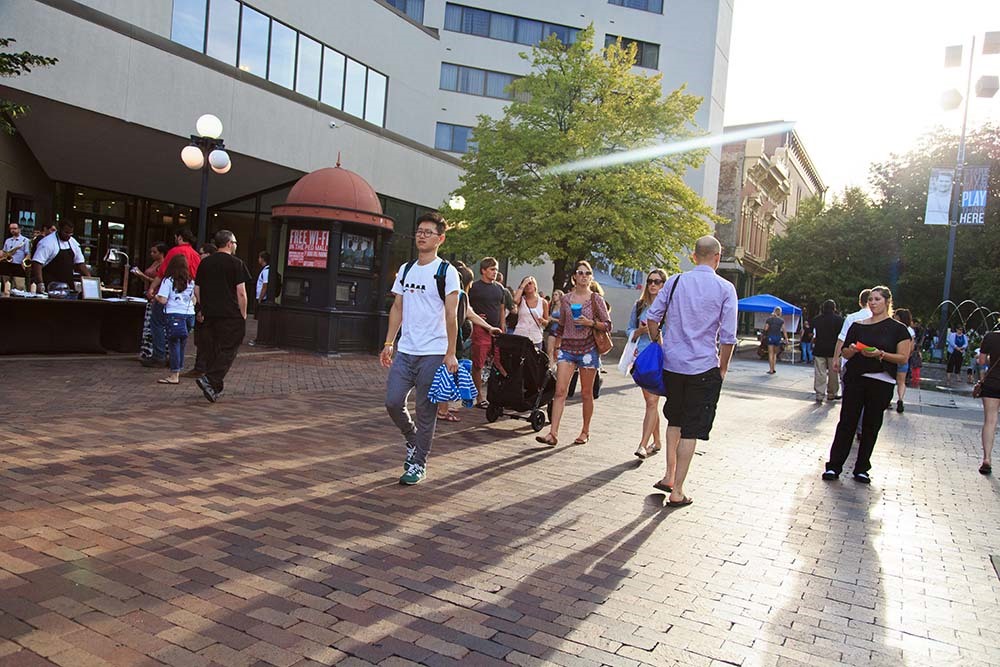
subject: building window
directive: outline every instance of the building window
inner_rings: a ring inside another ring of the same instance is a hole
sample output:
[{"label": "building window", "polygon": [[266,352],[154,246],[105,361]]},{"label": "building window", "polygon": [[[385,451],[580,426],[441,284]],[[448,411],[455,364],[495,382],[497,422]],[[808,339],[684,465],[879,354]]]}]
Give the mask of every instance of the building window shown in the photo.
[{"label": "building window", "polygon": [[440,89],[480,96],[509,100],[514,98],[506,88],[517,78],[511,74],[478,69],[449,63],[442,63],[440,79]]},{"label": "building window", "polygon": [[[240,5],[236,0],[217,0],[209,5],[207,34],[208,35],[205,53],[210,56],[231,65],[236,65],[238,33],[239,35]],[[265,50],[266,48],[266,34],[265,36]]]},{"label": "building window", "polygon": [[609,4],[661,14],[663,13],[663,0],[608,0]]},{"label": "building window", "polygon": [[[659,45],[657,44],[639,41],[623,37],[621,39],[623,48],[627,48],[631,44],[636,44],[636,56],[635,65],[641,67],[653,69],[658,69]],[[618,39],[617,35],[606,34],[605,47],[608,47]]]},{"label": "building window", "polygon": [[276,21],[271,21],[271,30],[268,75],[268,79],[286,88],[292,89],[294,85],[296,52],[296,43],[297,33],[292,29]]},{"label": "building window", "polygon": [[424,13],[424,0],[387,0],[387,3],[398,9],[417,22],[422,24]]},{"label": "building window", "polygon": [[322,46],[319,42],[299,34],[295,90],[313,99],[318,99],[320,87],[320,78],[322,55]]},{"label": "building window", "polygon": [[436,127],[435,148],[441,150],[460,153],[464,153],[474,147],[471,137],[472,131],[474,128],[466,126],[448,124],[439,122]]},{"label": "building window", "polygon": [[[244,70],[377,125],[384,126],[388,88],[388,77],[277,20],[237,0],[173,0],[171,40]],[[406,4],[404,11],[423,14],[423,0],[407,0],[393,3],[396,7]]]},{"label": "building window", "polygon": [[172,18],[171,40],[184,46],[201,52],[205,46],[206,6],[203,0],[174,0]]},{"label": "building window", "polygon": [[528,19],[505,14],[448,3],[446,7],[445,26],[446,30],[464,33],[532,46],[537,44],[551,34],[555,34],[563,44],[572,44],[576,39],[579,29],[573,27]]}]

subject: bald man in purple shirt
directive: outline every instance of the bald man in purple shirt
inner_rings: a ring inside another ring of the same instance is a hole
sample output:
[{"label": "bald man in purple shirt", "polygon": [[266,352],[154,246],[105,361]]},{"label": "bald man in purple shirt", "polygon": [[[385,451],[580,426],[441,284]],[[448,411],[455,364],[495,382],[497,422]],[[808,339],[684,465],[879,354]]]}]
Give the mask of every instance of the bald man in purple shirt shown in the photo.
[{"label": "bald man in purple shirt", "polygon": [[671,277],[660,291],[646,314],[647,327],[652,342],[660,342],[660,322],[666,321],[662,345],[664,350],[664,381],[667,391],[664,413],[667,419],[667,468],[665,477],[653,486],[669,493],[667,505],[673,507],[689,505],[694,501],[683,493],[683,486],[695,449],[696,439],[708,440],[722,386],[736,341],[737,297],[733,284],[715,274],[721,258],[721,244],[714,236],[704,236],[697,240],[692,260],[696,266],[690,271]]}]

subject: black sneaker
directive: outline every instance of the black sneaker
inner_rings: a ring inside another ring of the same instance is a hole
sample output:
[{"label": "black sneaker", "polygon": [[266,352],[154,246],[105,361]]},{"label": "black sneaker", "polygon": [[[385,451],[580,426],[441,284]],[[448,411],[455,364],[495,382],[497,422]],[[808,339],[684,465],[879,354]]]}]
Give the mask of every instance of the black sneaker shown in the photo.
[{"label": "black sneaker", "polygon": [[218,400],[219,393],[215,391],[209,382],[206,376],[201,376],[195,380],[196,384],[202,391],[204,396],[209,402],[214,403]]},{"label": "black sneaker", "polygon": [[901,400],[897,400],[896,407],[896,412],[902,414],[904,411],[904,405],[902,400],[900,399]]},{"label": "black sneaker", "polygon": [[853,476],[854,480],[860,483],[865,484],[871,484],[871,479],[867,473],[855,473]]},{"label": "black sneaker", "polygon": [[839,479],[839,473],[832,470],[826,470],[822,475],[822,479],[827,481],[831,481]]}]

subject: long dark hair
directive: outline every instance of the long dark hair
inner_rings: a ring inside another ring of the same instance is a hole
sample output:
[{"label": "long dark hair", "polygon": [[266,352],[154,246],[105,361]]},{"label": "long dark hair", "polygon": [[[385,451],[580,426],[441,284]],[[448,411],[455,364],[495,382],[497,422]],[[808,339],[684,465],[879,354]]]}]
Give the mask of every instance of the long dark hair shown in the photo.
[{"label": "long dark hair", "polygon": [[191,280],[189,266],[187,258],[181,254],[177,254],[170,260],[165,273],[165,277],[171,278],[173,282],[173,290],[176,292],[185,292]]}]

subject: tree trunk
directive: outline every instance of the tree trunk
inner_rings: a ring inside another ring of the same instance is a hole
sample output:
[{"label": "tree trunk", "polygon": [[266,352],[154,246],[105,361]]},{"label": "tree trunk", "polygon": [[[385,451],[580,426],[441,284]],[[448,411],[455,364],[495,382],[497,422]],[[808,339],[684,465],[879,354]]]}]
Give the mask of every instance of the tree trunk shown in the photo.
[{"label": "tree trunk", "polygon": [[563,290],[567,281],[567,259],[555,259],[553,262],[553,292],[557,289]]}]

